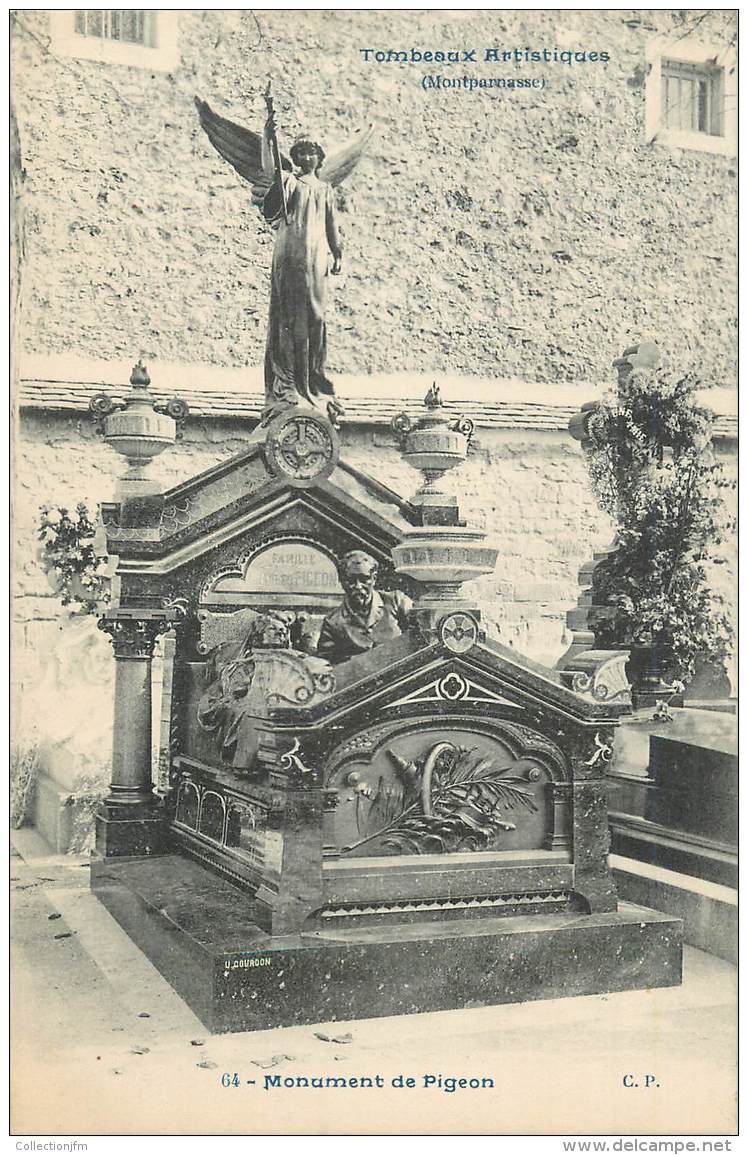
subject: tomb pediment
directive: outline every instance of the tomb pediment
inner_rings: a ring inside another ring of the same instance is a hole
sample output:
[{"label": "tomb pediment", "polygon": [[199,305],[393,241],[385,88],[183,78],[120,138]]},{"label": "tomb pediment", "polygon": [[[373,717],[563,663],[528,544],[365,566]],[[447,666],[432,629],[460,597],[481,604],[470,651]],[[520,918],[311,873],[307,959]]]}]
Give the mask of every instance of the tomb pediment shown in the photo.
[{"label": "tomb pediment", "polygon": [[[380,482],[342,460],[336,432],[328,425],[332,457],[319,456],[310,464],[302,457],[301,477],[278,465],[283,456],[276,446],[288,432],[288,421],[273,442],[272,427],[267,437],[226,461],[158,495],[104,504],[101,511],[110,554],[118,556],[122,605],[155,605],[181,601],[241,606],[244,578],[251,569],[248,604],[282,604],[284,587],[277,550],[285,546],[293,569],[293,552],[315,551],[320,561],[306,568],[313,587],[306,594],[338,592],[332,576],[340,556],[356,548],[368,552],[379,562],[384,583],[413,589],[413,582],[394,577],[391,552],[412,526],[413,509],[409,502]],[[262,568],[260,556],[275,548],[276,588],[269,589],[268,575],[257,584]],[[330,599],[321,598],[320,608]]]},{"label": "tomb pediment", "polygon": [[557,729],[567,723],[577,725],[612,724],[627,711],[624,705],[592,701],[564,687],[557,673],[517,654],[514,650],[491,639],[478,640],[464,653],[457,655],[440,639],[429,642],[415,635],[404,636],[333,668],[334,691],[305,715],[307,724],[325,724],[333,718],[344,719],[351,710],[413,710],[421,707],[445,711],[465,709],[494,716],[503,709],[524,712],[544,727]]}]

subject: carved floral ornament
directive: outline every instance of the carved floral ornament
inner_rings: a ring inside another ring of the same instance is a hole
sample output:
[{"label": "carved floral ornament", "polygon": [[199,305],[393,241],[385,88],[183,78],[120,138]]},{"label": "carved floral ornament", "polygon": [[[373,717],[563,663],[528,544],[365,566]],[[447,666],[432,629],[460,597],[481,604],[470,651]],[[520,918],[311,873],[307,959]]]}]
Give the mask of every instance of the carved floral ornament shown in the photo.
[{"label": "carved floral ornament", "polygon": [[295,772],[303,776],[313,774],[313,770],[302,761],[301,753],[301,746],[298,737],[294,737],[291,748],[280,756],[279,763],[279,768],[286,772]]},{"label": "carved floral ornament", "polygon": [[594,700],[604,702],[630,701],[630,687],[625,671],[628,660],[628,650],[611,652],[600,652],[606,654],[606,658],[593,670],[576,670],[570,669],[561,673],[562,679],[576,693],[589,696]]},{"label": "carved floral ornament", "polygon": [[[568,760],[559,746],[539,731],[512,720],[502,719],[490,723],[470,717],[470,734],[498,740],[509,749],[516,760],[530,760],[544,769],[550,781],[567,784],[572,774]],[[412,726],[413,722],[394,724],[388,721],[369,728],[364,732],[351,735],[338,745],[328,758],[325,770],[325,785],[329,787],[340,774],[345,775],[346,769],[361,768],[361,762],[371,762],[382,748],[389,745]],[[420,725],[416,722],[417,729],[429,734],[436,719],[428,718]]]},{"label": "carved floral ornament", "polygon": [[275,661],[284,665],[288,671],[287,692],[276,690],[267,694],[267,703],[269,707],[295,706],[307,706],[315,699],[329,697],[335,690],[335,678],[332,672],[325,670],[317,672],[309,672],[296,655],[281,653],[274,654]]},{"label": "carved floral ornament", "polygon": [[325,803],[331,814],[328,841],[342,857],[401,854],[432,854],[539,847],[568,847],[567,828],[571,769],[563,751],[538,730],[506,720],[457,719],[447,722],[433,717],[422,722],[414,719],[373,728],[365,734],[349,735],[325,761],[324,792],[337,797]]},{"label": "carved floral ornament", "polygon": [[594,737],[594,748],[588,759],[583,762],[583,766],[594,767],[606,764],[610,762],[612,758],[613,750],[612,744],[602,739],[600,731],[596,731]]}]

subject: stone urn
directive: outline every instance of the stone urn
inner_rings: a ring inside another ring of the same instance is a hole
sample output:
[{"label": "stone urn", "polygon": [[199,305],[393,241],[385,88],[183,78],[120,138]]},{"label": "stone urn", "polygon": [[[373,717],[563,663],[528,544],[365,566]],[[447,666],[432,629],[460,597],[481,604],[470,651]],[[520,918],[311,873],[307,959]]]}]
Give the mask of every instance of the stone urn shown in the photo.
[{"label": "stone urn", "polygon": [[448,471],[465,462],[474,426],[470,419],[460,416],[451,420],[444,409],[438,388],[434,383],[425,399],[426,413],[414,424],[406,413],[394,418],[392,424],[404,458],[424,475],[423,483],[411,499],[418,523],[391,552],[395,569],[418,582],[423,590],[416,607],[421,624],[434,624],[448,612],[468,609],[469,604],[460,591],[463,583],[493,572],[499,551],[485,540],[486,534],[461,522],[457,497],[440,489],[440,481]]},{"label": "stone urn", "polygon": [[667,699],[672,704],[682,704],[682,697],[677,691],[683,687],[673,683],[670,675],[674,664],[672,648],[665,642],[658,641],[647,644],[635,643],[629,646],[630,655],[626,667],[626,673],[632,688],[632,699],[635,710],[656,705],[661,699]]},{"label": "stone urn", "polygon": [[149,391],[151,381],[146,368],[140,360],[133,368],[130,378],[131,389],[122,402],[116,402],[106,394],[98,394],[89,402],[89,408],[99,422],[98,427],[107,443],[126,458],[129,468],[118,483],[120,497],[145,497],[159,492],[160,485],[148,476],[147,467],[156,456],[175,443],[189,411],[187,403],[175,397],[164,405],[157,404]]},{"label": "stone urn", "polygon": [[392,550],[393,561],[397,572],[406,574],[426,587],[421,604],[459,600],[462,583],[493,572],[498,554],[497,549],[485,543],[485,533],[462,526],[452,528],[429,526],[408,534],[406,539]]},{"label": "stone urn", "polygon": [[451,421],[444,411],[439,390],[434,382],[424,401],[426,412],[415,424],[407,414],[403,413],[393,419],[392,427],[398,439],[404,459],[423,474],[424,481],[410,502],[420,510],[423,523],[456,524],[458,520],[456,496],[441,489],[439,483],[447,472],[465,461],[474,426],[470,419],[461,416]]}]

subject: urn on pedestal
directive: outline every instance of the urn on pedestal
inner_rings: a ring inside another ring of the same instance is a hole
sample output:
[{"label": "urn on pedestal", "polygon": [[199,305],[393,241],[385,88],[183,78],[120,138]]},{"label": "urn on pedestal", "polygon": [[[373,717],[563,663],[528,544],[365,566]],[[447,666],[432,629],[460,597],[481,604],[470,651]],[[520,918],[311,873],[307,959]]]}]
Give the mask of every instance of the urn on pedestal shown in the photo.
[{"label": "urn on pedestal", "polygon": [[477,622],[481,614],[461,593],[462,584],[494,571],[498,550],[485,541],[486,536],[482,531],[468,527],[460,517],[458,498],[440,489],[440,483],[447,471],[465,462],[474,427],[470,419],[461,415],[451,420],[444,410],[438,386],[434,382],[424,401],[426,412],[415,424],[405,412],[392,420],[392,426],[405,459],[423,474],[424,482],[410,501],[417,511],[420,522],[392,552],[395,569],[419,582],[424,591],[415,607],[416,618],[422,630],[433,631],[448,613],[469,611]]},{"label": "urn on pedestal", "polygon": [[189,407],[185,401],[175,397],[163,404],[156,403],[150,393],[150,377],[141,360],[137,362],[130,376],[131,391],[126,394],[124,401],[116,401],[106,393],[96,394],[89,403],[89,409],[97,420],[97,429],[114,449],[125,457],[128,463],[128,471],[118,482],[117,499],[121,501],[130,498],[147,497],[159,492],[159,483],[148,476],[147,469],[151,461],[178,439],[189,412]]}]

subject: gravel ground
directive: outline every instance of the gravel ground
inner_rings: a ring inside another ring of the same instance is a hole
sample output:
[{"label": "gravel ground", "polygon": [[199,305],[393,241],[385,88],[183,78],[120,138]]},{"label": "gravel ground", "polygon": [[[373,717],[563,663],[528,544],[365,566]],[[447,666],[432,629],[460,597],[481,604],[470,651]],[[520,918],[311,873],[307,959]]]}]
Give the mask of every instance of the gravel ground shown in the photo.
[{"label": "gravel ground", "polygon": [[[46,855],[33,832],[19,831],[11,866],[12,970],[12,1097],[14,1134],[300,1134],[381,1133],[728,1134],[734,1130],[736,1113],[736,974],[728,963],[686,947],[684,985],[677,988],[217,1036],[209,1034],[88,890],[89,871],[86,859]],[[273,1087],[273,1076],[288,1078],[371,1078],[375,1087]],[[444,1078],[493,1079],[494,1087],[445,1089]],[[415,1087],[392,1087],[397,1075],[414,1078]],[[629,1072],[643,1085],[627,1089],[622,1080]],[[644,1074],[654,1075],[658,1085],[643,1089]],[[442,1076],[442,1084],[422,1085],[428,1076]]]}]

